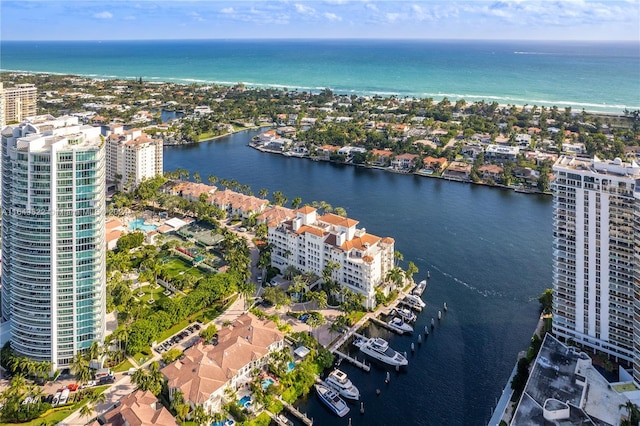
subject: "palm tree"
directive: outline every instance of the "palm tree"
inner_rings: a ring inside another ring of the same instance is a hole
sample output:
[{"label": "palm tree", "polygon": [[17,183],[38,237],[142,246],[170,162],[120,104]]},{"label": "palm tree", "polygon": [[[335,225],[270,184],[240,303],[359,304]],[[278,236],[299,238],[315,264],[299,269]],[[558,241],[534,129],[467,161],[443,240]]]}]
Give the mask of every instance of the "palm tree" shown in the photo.
[{"label": "palm tree", "polygon": [[91,380],[92,375],[91,371],[89,367],[89,362],[82,352],[77,352],[72,362],[71,366],[71,370],[75,376],[76,382],[84,383]]},{"label": "palm tree", "polygon": [[239,287],[239,291],[241,295],[244,299],[245,310],[247,310],[249,306],[249,298],[255,293],[256,289],[255,285],[253,283],[249,282],[242,282]]},{"label": "palm tree", "polygon": [[265,188],[261,188],[258,193],[260,198],[265,199],[267,198],[269,191]]},{"label": "palm tree", "polygon": [[204,424],[208,424],[210,422],[211,416],[209,416],[202,405],[197,405],[194,410],[191,417],[194,422],[200,426]]},{"label": "palm tree", "polygon": [[640,410],[638,406],[629,400],[626,404],[619,405],[619,408],[623,408],[627,410],[628,415],[627,419],[621,422],[621,426],[628,426],[637,425],[640,420]]},{"label": "palm tree", "polygon": [[216,176],[210,175],[208,177],[208,182],[214,185],[218,182],[218,178]]},{"label": "palm tree", "polygon": [[411,261],[409,261],[407,269],[405,273],[406,278],[410,281],[413,281],[413,275],[419,272],[419,270],[415,264]]},{"label": "palm tree", "polygon": [[291,205],[293,209],[298,209],[298,207],[302,204],[302,200],[301,197],[296,197],[291,201]]},{"label": "palm tree", "polygon": [[398,287],[402,287],[402,285],[404,281],[404,275],[401,269],[397,267],[395,267],[390,270],[387,273],[386,277],[385,277],[387,281],[389,281],[393,283]]},{"label": "palm tree", "polygon": [[92,416],[93,412],[93,408],[90,404],[86,404],[82,406],[79,412],[81,417],[84,418],[86,417],[87,418]]},{"label": "palm tree", "polygon": [[397,267],[399,263],[399,262],[404,260],[403,254],[399,251],[394,251],[395,265]]}]

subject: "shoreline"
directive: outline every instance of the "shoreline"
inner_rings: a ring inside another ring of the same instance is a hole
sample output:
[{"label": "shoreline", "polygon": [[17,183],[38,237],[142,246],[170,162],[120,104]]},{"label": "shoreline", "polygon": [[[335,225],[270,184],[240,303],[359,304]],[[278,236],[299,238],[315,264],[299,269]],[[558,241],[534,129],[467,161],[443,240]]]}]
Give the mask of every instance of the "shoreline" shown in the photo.
[{"label": "shoreline", "polygon": [[[440,93],[435,95],[426,93],[419,95],[415,94],[365,91],[367,90],[323,88],[310,88],[302,86],[288,85],[281,83],[258,83],[242,81],[234,83],[228,81],[206,80],[196,80],[187,78],[142,76],[143,80],[151,84],[174,84],[187,86],[193,84],[200,86],[206,86],[210,85],[227,88],[240,84],[251,90],[265,89],[305,91],[315,95],[326,89],[332,90],[336,95],[353,95],[373,97],[379,96],[383,98],[400,97],[407,97],[419,100],[431,98],[434,104],[446,98],[452,101],[464,100],[469,103],[485,102],[490,103],[500,100],[498,103],[500,107],[514,106],[518,108],[535,105],[551,108],[570,108],[575,112],[584,112],[589,114],[616,117],[622,117],[624,109],[633,110],[640,106],[622,105],[609,106],[605,104],[600,107],[604,110],[588,109],[594,107],[587,101],[582,102],[572,101],[560,102],[520,99],[513,103],[502,103],[507,99],[497,95],[470,95],[466,96],[455,94]],[[0,68],[0,73],[66,76],[78,77],[95,81],[118,80],[126,81],[137,78],[129,76],[70,73],[51,71],[40,71],[16,70]],[[618,112],[611,111],[615,108]]]},{"label": "shoreline", "polygon": [[443,177],[440,175],[436,175],[417,172],[403,172],[388,167],[384,167],[361,164],[343,163],[330,160],[324,160],[308,157],[310,156],[300,156],[296,155],[286,156],[283,152],[272,150],[257,146],[251,141],[248,146],[263,153],[279,155],[286,157],[293,158],[305,159],[317,162],[321,161],[323,162],[356,167],[379,170],[396,174],[403,175],[424,177],[475,185],[491,188],[495,188],[503,190],[508,190],[523,194],[551,196],[552,192],[542,192],[535,190],[531,190],[496,184],[491,185],[483,182],[475,182],[471,180],[467,180]]}]

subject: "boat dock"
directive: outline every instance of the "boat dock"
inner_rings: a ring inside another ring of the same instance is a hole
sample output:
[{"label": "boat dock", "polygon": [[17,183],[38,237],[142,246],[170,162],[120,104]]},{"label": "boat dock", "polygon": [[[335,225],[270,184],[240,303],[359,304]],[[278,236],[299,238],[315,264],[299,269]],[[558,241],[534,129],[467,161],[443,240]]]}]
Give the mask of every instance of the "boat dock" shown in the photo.
[{"label": "boat dock", "polygon": [[401,335],[405,333],[401,330],[391,327],[385,322],[374,316],[371,316],[369,319],[373,322],[383,327],[396,333]]},{"label": "boat dock", "polygon": [[337,350],[337,349],[332,352],[337,355],[342,359],[340,360],[345,360],[367,372],[371,371],[370,370],[370,365],[368,365]]},{"label": "boat dock", "polygon": [[294,407],[283,400],[279,399],[282,403],[285,408],[292,414],[301,421],[307,426],[312,426],[313,424],[313,419],[308,418],[306,414],[301,412]]}]

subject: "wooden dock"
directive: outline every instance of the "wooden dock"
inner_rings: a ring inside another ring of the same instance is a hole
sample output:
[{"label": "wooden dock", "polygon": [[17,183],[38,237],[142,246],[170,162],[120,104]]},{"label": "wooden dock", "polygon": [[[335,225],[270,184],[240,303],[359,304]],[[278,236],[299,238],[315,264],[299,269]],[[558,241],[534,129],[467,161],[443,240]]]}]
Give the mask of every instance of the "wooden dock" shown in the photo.
[{"label": "wooden dock", "polygon": [[302,413],[294,407],[281,399],[280,400],[285,408],[292,414],[301,421],[307,426],[312,426],[313,424],[313,419],[309,419],[305,413]]},{"label": "wooden dock", "polygon": [[371,315],[370,320],[373,322],[389,330],[401,335],[405,333],[401,330],[391,327],[385,322],[376,317],[372,316]]},{"label": "wooden dock", "polygon": [[367,372],[371,371],[370,370],[370,365],[368,365],[339,351],[338,350],[334,350],[334,354],[338,355],[342,360],[346,360],[352,364],[358,367]]}]

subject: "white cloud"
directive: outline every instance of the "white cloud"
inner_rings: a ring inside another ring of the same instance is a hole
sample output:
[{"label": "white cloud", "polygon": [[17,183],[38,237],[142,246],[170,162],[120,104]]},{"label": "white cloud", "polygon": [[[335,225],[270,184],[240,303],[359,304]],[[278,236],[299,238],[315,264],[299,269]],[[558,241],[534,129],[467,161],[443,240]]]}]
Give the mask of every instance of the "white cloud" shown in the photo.
[{"label": "white cloud", "polygon": [[385,18],[386,16],[387,21],[393,23],[397,21],[401,16],[401,14],[397,13],[386,13]]},{"label": "white cloud", "polygon": [[325,18],[331,21],[341,21],[342,19],[343,18],[339,16],[334,13],[328,12],[327,12],[323,14]]},{"label": "white cloud", "polygon": [[191,12],[190,14],[189,12],[189,16],[191,16],[195,21],[202,22],[204,21],[204,19],[199,13],[195,12]]},{"label": "white cloud", "polygon": [[107,11],[102,11],[104,12],[100,12],[93,15],[93,17],[100,19],[109,19],[113,18],[113,14]]},{"label": "white cloud", "polygon": [[234,11],[233,7],[229,7],[221,9],[221,13],[226,14],[233,14],[234,12]]},{"label": "white cloud", "polygon": [[294,5],[297,12],[301,14],[310,15],[314,15],[316,11],[315,10],[314,8],[298,3]]}]

